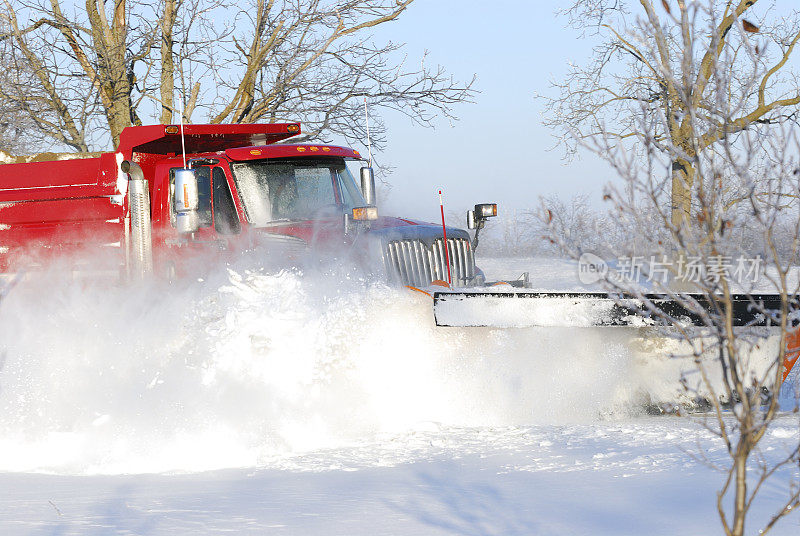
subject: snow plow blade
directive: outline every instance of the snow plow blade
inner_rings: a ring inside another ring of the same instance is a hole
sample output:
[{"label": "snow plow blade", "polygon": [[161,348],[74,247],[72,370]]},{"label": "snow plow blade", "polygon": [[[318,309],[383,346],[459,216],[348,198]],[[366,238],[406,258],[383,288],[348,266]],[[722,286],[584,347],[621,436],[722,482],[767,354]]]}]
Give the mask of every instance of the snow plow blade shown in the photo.
[{"label": "snow plow blade", "polygon": [[[436,326],[457,327],[583,327],[616,326],[640,327],[664,325],[659,313],[652,314],[647,312],[655,310],[686,325],[704,326],[702,317],[697,310],[692,311],[668,296],[657,294],[646,294],[640,297],[624,296],[612,298],[606,293],[542,292],[523,291],[510,292],[477,291],[436,291],[433,295]],[[780,309],[780,296],[776,294],[750,295],[732,295],[734,326],[768,326],[772,324],[763,311]],[[703,294],[684,294],[696,301],[698,307],[709,312],[713,306]]]}]

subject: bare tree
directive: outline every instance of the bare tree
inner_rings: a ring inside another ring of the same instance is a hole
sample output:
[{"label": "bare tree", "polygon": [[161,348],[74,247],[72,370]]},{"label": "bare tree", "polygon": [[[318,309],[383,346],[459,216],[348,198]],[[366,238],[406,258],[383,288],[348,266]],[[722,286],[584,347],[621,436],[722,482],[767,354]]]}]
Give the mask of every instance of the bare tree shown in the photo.
[{"label": "bare tree", "polygon": [[[24,152],[35,143],[36,138],[32,131],[35,129],[21,103],[0,98],[0,163],[10,159],[11,155]],[[23,69],[19,69],[19,65],[15,63],[12,55],[8,54],[8,49],[0,44],[0,69],[5,74],[0,80],[0,93],[7,87],[9,78],[25,78],[30,74]],[[0,23],[0,33],[4,32],[3,27]]]},{"label": "bare tree", "polygon": [[11,159],[12,155],[26,151],[26,129],[31,126],[25,121],[24,115],[21,110],[12,106],[0,106],[0,163],[5,163]]},{"label": "bare tree", "polygon": [[[764,41],[750,38],[753,32],[739,16],[754,2],[722,3],[716,1],[678,2],[673,14],[667,8],[659,21],[647,1],[643,0],[644,16],[624,32],[615,33],[616,49],[634,56],[644,79],[656,77],[667,93],[630,99],[630,116],[620,115],[625,134],[599,120],[597,100],[585,112],[593,131],[574,129],[575,143],[598,154],[613,167],[623,182],[607,189],[606,197],[612,206],[610,217],[625,222],[628,232],[649,246],[650,259],[628,259],[627,271],[609,271],[604,281],[611,295],[632,294],[643,307],[631,310],[646,323],[665,326],[662,335],[677,340],[681,349],[670,354],[673,359],[687,359],[695,365],[695,373],[684,378],[685,390],[711,403],[712,415],[698,419],[719,438],[730,458],[716,502],[725,534],[741,536],[753,501],[768,480],[782,471],[792,474],[800,460],[800,441],[781,456],[770,455],[759,448],[768,430],[778,419],[794,418],[780,415],[777,393],[800,348],[800,333],[792,327],[798,318],[800,279],[796,264],[800,247],[800,206],[796,193],[800,187],[800,130],[795,122],[780,119],[787,111],[787,99],[769,100],[764,92],[785,63],[798,37],[788,37],[776,65],[763,60]],[[687,208],[676,222],[674,215],[676,164],[683,162],[691,175],[679,179],[695,188],[691,227],[686,224]],[[759,533],[765,533],[800,505],[800,484],[795,477],[785,489],[785,496]],[[552,237],[578,257],[585,251],[565,234],[547,207],[541,217],[550,224]],[[661,53],[668,36],[679,36],[678,68],[665,62],[652,69],[651,61]],[[647,296],[652,291],[668,297],[696,317],[694,326],[681,315],[667,312]],[[737,308],[743,305],[762,315],[770,327],[737,324]],[[702,41],[714,44],[701,52],[701,57],[711,54],[710,64],[696,63],[695,45]],[[772,87],[773,92],[797,91],[787,80]],[[607,85],[586,94],[588,103],[599,93],[610,94]],[[762,293],[777,295],[777,305],[766,306]],[[683,280],[690,293],[676,292],[675,280]],[[640,82],[625,78],[627,88]],[[723,3],[725,17],[716,17]]]},{"label": "bare tree", "polygon": [[[561,200],[558,196],[554,195],[545,198],[541,201],[545,211],[543,219],[537,218],[531,218],[536,235],[540,237],[548,237],[550,229],[558,229],[559,236],[563,237],[569,244],[580,244],[583,249],[598,253],[604,253],[607,244],[613,244],[616,252],[627,247],[626,238],[619,233],[620,227],[615,225],[603,214],[593,209],[590,205],[588,196],[584,194],[576,194],[567,202]],[[561,256],[570,254],[570,248],[565,248],[557,241],[550,241],[556,252]]]},{"label": "bare tree", "polygon": [[[472,82],[458,83],[440,67],[409,67],[398,43],[380,43],[372,30],[399,18],[414,0],[249,0],[243,3],[226,0],[162,0],[156,4],[127,0],[110,3],[90,0],[82,10],[74,6],[67,12],[57,0],[41,3],[30,0],[2,0],[5,12],[0,17],[0,41],[15,60],[32,76],[0,84],[0,101],[19,103],[44,135],[66,146],[82,152],[104,142],[95,132],[106,132],[116,146],[122,128],[149,120],[177,122],[179,111],[187,121],[250,123],[301,119],[305,125],[305,139],[340,135],[350,141],[363,139],[363,106],[366,98],[373,109],[396,109],[426,126],[436,114],[451,117],[453,104],[472,98]],[[377,115],[372,130],[378,145],[383,141],[384,128]]]},{"label": "bare tree", "polygon": [[[564,11],[571,25],[586,32],[596,32],[602,39],[587,66],[573,66],[564,80],[553,82],[559,96],[547,99],[547,125],[561,129],[567,148],[575,149],[575,141],[600,136],[629,146],[641,140],[640,119],[658,116],[666,120],[651,123],[657,130],[649,133],[651,148],[671,157],[671,217],[673,225],[692,225],[692,196],[697,193],[696,161],[705,154],[723,150],[721,144],[731,137],[746,130],[764,131],[787,118],[796,118],[800,96],[797,73],[791,70],[789,61],[800,38],[800,19],[794,9],[787,17],[772,13],[774,6],[765,0],[717,0],[706,2],[706,8],[698,13],[692,0],[573,0]],[[729,118],[715,100],[721,82],[736,105],[737,114]],[[696,33],[688,30],[698,15],[710,32]],[[758,69],[759,77],[753,78],[754,69]],[[731,59],[722,62],[723,54]],[[672,153],[667,148],[680,149]]]}]

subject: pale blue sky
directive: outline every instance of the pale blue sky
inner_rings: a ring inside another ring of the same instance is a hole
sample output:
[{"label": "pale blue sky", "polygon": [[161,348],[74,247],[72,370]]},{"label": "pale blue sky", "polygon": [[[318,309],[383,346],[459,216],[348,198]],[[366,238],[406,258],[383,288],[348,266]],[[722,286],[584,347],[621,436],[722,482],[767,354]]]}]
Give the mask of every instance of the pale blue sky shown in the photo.
[{"label": "pale blue sky", "polygon": [[[577,159],[565,162],[563,147],[553,148],[555,140],[550,131],[542,126],[542,102],[534,98],[536,94],[554,94],[549,82],[565,74],[570,63],[585,64],[596,42],[568,27],[566,18],[555,15],[558,9],[570,4],[572,0],[417,0],[399,20],[379,27],[375,37],[405,43],[409,62],[418,61],[426,49],[430,52],[428,63],[442,65],[459,80],[467,80],[477,74],[475,104],[458,105],[454,111],[462,119],[451,126],[447,121],[438,121],[436,129],[426,129],[413,124],[401,114],[384,115],[389,129],[388,146],[379,157],[396,168],[389,178],[392,190],[383,206],[383,213],[399,213],[430,220],[439,218],[437,189],[444,188],[447,211],[464,211],[476,202],[498,202],[500,214],[539,207],[539,197],[556,194],[566,201],[577,193],[586,193],[594,206],[602,207],[603,185],[615,180],[615,172],[597,157],[584,151]],[[763,3],[749,17],[757,21],[768,12],[773,21],[797,11],[797,0],[776,0]],[[798,57],[789,61],[798,69]]]},{"label": "pale blue sky", "polygon": [[497,0],[492,2],[472,0],[417,0],[397,22],[382,27],[377,36],[407,43],[408,61],[418,61],[426,48],[430,53],[428,60],[432,65],[439,63],[460,80],[470,79],[474,72],[478,77],[476,103],[460,105],[455,110],[461,120],[450,126],[447,121],[439,121],[435,129],[423,129],[400,114],[385,115],[389,129],[388,146],[379,157],[396,168],[389,180],[393,188],[383,212],[400,212],[427,219],[437,218],[438,212],[437,189],[444,188],[447,210],[465,210],[476,202],[498,202],[502,212],[537,207],[539,196],[554,193],[567,199],[577,192],[586,192],[596,201],[601,197],[603,185],[613,177],[613,172],[590,154],[569,163],[563,161],[564,149],[547,150],[554,145],[554,137],[540,124],[542,103],[534,98],[534,94],[550,92],[549,81],[565,72],[569,61],[581,62],[590,54],[591,44],[566,27],[565,20],[554,14],[561,2]]}]

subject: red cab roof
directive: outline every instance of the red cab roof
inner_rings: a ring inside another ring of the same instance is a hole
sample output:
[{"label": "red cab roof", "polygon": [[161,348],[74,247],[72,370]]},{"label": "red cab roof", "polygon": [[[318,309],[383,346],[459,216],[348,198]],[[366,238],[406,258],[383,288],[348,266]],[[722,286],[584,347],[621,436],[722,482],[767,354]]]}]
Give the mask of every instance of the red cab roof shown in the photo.
[{"label": "red cab roof", "polygon": [[[200,153],[221,151],[233,147],[241,147],[273,144],[301,133],[299,123],[273,123],[271,124],[235,124],[213,125],[191,124],[182,127],[186,153]],[[118,150],[127,158],[132,158],[133,153],[158,154],[177,154],[182,151],[181,130],[180,125],[150,125],[129,127],[122,131]]]},{"label": "red cab roof", "polygon": [[336,146],[305,144],[292,145],[286,144],[278,144],[280,145],[260,146],[230,148],[225,151],[226,156],[234,161],[242,161],[274,158],[297,157],[339,157],[360,159],[361,155],[355,150],[348,148]]}]

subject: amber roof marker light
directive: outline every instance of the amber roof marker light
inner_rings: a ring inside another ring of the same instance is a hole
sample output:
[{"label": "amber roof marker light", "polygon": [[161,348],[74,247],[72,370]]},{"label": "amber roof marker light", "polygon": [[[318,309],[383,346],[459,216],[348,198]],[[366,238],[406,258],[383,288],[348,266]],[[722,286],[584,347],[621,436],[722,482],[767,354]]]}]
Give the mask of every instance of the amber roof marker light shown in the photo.
[{"label": "amber roof marker light", "polygon": [[358,221],[372,221],[378,219],[378,211],[377,207],[371,206],[364,207],[357,207],[352,209],[352,219]]}]

